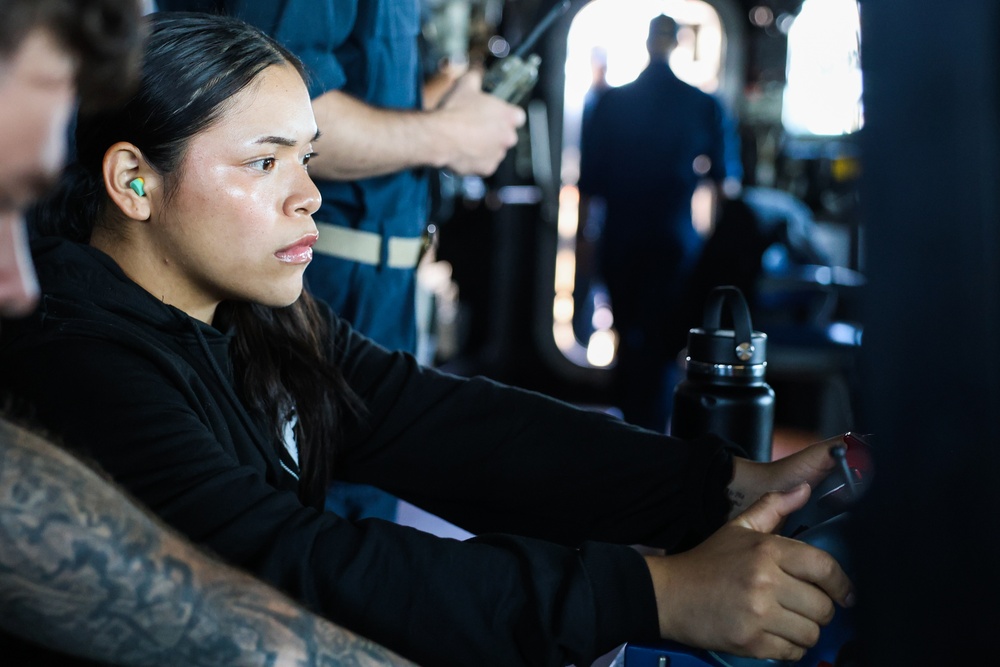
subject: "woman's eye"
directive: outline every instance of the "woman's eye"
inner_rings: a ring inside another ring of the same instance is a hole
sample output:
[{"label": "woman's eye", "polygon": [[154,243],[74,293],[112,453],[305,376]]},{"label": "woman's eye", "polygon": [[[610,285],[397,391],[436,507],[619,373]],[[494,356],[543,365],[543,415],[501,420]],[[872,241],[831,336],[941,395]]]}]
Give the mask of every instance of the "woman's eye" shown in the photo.
[{"label": "woman's eye", "polygon": [[252,168],[267,172],[272,171],[276,163],[276,159],[272,157],[266,157],[252,162],[247,165]]},{"label": "woman's eye", "polygon": [[304,167],[308,170],[308,166],[311,159],[318,155],[314,152],[306,154],[303,158],[302,163]]}]

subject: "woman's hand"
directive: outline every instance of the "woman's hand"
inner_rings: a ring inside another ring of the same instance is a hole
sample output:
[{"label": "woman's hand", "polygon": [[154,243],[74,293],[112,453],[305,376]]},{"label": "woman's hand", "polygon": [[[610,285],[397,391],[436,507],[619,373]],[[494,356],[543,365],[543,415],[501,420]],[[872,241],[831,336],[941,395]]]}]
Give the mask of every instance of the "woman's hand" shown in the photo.
[{"label": "woman's hand", "polygon": [[833,470],[837,463],[830,451],[834,446],[843,445],[841,438],[837,437],[814,444],[794,454],[770,463],[760,463],[738,457],[734,458],[733,479],[726,491],[733,505],[730,515],[731,519],[740,514],[766,493],[772,491],[788,491],[803,483],[807,483],[814,488]]},{"label": "woman's hand", "polygon": [[704,542],[688,552],[671,556],[646,556],[656,594],[661,636],[697,647],[762,658],[797,660],[819,639],[820,627],[830,622],[835,612],[834,602],[847,606],[853,603],[852,585],[836,561],[829,554],[801,542],[770,534],[788,514],[802,506],[810,496],[807,484],[803,484],[785,493],[767,493],[741,515],[729,522]]}]

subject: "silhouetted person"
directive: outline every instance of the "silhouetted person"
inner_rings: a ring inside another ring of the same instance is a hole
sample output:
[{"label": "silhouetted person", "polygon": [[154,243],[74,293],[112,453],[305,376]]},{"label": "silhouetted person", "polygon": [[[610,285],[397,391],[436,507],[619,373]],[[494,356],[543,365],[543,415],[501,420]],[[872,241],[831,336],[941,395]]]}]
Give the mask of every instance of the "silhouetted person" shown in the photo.
[{"label": "silhouetted person", "polygon": [[721,185],[729,180],[738,187],[742,172],[738,159],[738,141],[718,100],[677,78],[667,62],[677,42],[677,23],[663,14],[651,20],[647,42],[650,63],[634,82],[605,92],[584,127],[582,140],[580,191],[586,207],[593,206],[597,197],[607,206],[598,262],[610,294],[619,341],[616,397],[627,421],[663,432],[668,422],[672,388],[676,381],[676,357],[684,344],[690,323],[678,315],[687,280],[704,243],[692,225],[691,200],[695,189],[704,178]]}]

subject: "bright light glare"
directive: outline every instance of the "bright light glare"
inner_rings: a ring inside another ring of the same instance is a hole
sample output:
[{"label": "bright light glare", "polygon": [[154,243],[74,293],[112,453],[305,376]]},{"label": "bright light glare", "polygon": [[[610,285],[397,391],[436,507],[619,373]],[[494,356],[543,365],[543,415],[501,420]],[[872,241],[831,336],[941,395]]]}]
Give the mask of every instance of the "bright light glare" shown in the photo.
[{"label": "bright light glare", "polygon": [[553,335],[557,348],[564,352],[568,352],[578,345],[572,325],[568,323],[554,323],[553,328]]},{"label": "bright light glare", "polygon": [[572,323],[575,306],[572,293],[560,293],[555,297],[553,305],[553,317],[556,323]]},{"label": "bright light glare", "polygon": [[751,9],[749,16],[751,21],[755,26],[762,27],[766,27],[770,26],[774,19],[773,11],[768,7],[761,5],[759,5]]},{"label": "bright light glare", "polygon": [[860,64],[860,20],[857,0],[806,0],[788,32],[787,83],[783,97],[782,120],[785,129],[794,134],[808,134],[825,136],[846,134],[860,129],[863,124],[862,95],[862,74]]},{"label": "bright light glare", "polygon": [[556,261],[555,290],[557,293],[567,291],[572,293],[575,281],[576,263],[576,255],[574,249],[566,248],[558,251]]},{"label": "bright light glare", "polygon": [[574,240],[578,228],[579,208],[579,194],[578,189],[574,186],[564,186],[560,192],[558,220],[558,234],[561,239]]},{"label": "bright light glare", "polygon": [[692,223],[696,231],[703,237],[707,238],[713,230],[715,195],[712,186],[705,184],[700,184],[696,189],[692,197]]},{"label": "bright light glare", "polygon": [[840,322],[830,325],[827,333],[832,341],[845,345],[856,345],[860,343],[860,336],[857,328],[846,323]]},{"label": "bright light glare", "polygon": [[614,358],[616,346],[614,331],[606,330],[595,331],[591,336],[587,348],[587,359],[590,364],[596,367],[606,367],[610,365]]},{"label": "bright light glare", "polygon": [[601,330],[610,329],[614,323],[613,311],[606,305],[600,305],[595,310],[592,316],[592,325],[595,330]]}]

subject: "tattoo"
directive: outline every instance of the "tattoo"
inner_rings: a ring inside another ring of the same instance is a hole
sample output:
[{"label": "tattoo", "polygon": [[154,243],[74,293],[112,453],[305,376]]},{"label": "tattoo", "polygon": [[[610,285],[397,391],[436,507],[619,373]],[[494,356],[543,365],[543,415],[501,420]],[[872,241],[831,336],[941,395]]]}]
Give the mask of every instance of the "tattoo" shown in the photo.
[{"label": "tattoo", "polygon": [[387,649],[314,616],[263,583],[211,559],[159,523],[98,474],[61,449],[0,419],[0,628],[43,645],[87,658],[128,666],[176,664],[212,667],[254,667],[411,665]]},{"label": "tattoo", "polygon": [[742,491],[731,488],[727,488],[727,496],[732,505],[729,516],[732,518],[739,514],[746,507],[746,496]]}]

